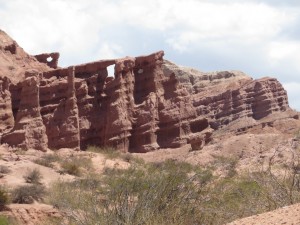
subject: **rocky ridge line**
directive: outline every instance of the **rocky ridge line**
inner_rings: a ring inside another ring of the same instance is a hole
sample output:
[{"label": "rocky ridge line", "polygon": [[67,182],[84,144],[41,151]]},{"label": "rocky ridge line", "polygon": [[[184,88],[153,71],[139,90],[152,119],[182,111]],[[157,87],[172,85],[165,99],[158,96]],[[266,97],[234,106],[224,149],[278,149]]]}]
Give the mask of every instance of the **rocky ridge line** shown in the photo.
[{"label": "rocky ridge line", "polygon": [[[227,71],[211,73],[203,73],[190,68],[180,67],[163,59],[164,52],[160,51],[147,56],[127,57],[121,59],[103,60],[65,68],[57,68],[58,54],[52,54],[54,63],[50,65],[45,58],[52,55],[43,53],[36,58],[28,55],[23,56],[35,62],[31,69],[27,68],[17,82],[14,76],[0,76],[0,107],[5,110],[0,111],[0,131],[1,143],[6,143],[12,146],[45,150],[49,148],[56,149],[64,147],[85,149],[88,145],[107,146],[112,146],[125,152],[147,152],[162,148],[176,148],[190,144],[193,150],[201,149],[204,145],[210,142],[214,132],[237,121],[247,120],[252,124],[260,124],[263,119],[273,114],[285,114],[289,117],[297,119],[296,113],[289,109],[287,95],[281,84],[275,78],[265,78],[254,80],[241,72],[233,71]],[[17,52],[2,46],[0,54],[13,58]],[[237,134],[246,129],[244,124],[235,127],[232,132]],[[114,77],[109,77],[107,67],[115,65]],[[13,49],[21,49],[15,42],[11,42],[17,47]]]}]

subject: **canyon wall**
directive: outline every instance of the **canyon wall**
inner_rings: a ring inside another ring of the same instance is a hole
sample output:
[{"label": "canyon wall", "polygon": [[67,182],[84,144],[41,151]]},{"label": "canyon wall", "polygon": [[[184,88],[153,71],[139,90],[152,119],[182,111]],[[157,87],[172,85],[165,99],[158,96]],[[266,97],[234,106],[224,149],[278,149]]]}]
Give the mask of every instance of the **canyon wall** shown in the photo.
[{"label": "canyon wall", "polygon": [[[288,105],[287,95],[281,84],[274,78],[264,78],[256,80],[240,72],[232,71],[205,73],[192,69],[178,66],[163,59],[164,52],[160,51],[147,56],[127,57],[120,59],[104,60],[63,68],[57,68],[59,53],[43,54],[28,58],[35,61],[35,69],[26,68],[22,79],[12,82],[8,76],[0,77],[0,132],[1,142],[26,149],[31,148],[44,150],[48,148],[57,149],[65,147],[83,149],[90,145],[103,146],[112,146],[124,152],[147,152],[162,148],[175,148],[190,144],[193,150],[200,149],[210,141],[214,132],[236,121],[252,119],[256,124],[272,114],[291,111]],[[114,66],[114,77],[108,76],[108,66]],[[13,48],[4,51],[8,54],[16,54]],[[241,126],[233,132],[241,132]],[[51,56],[51,61],[47,60]]]}]

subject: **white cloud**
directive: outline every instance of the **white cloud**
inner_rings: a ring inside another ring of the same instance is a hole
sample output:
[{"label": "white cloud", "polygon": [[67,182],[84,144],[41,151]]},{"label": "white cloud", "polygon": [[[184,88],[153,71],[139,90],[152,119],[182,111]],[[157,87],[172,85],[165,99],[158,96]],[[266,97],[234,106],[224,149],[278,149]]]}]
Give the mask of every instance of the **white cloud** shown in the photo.
[{"label": "white cloud", "polygon": [[96,55],[97,55],[99,59],[112,59],[121,57],[122,54],[124,54],[123,51],[122,47],[118,45],[111,43],[102,43],[102,44],[99,50]]},{"label": "white cloud", "polygon": [[[178,24],[183,24],[183,29],[178,31],[176,35],[168,39],[168,43],[177,49],[184,49],[188,50],[191,46],[195,46],[198,42],[205,41],[222,40],[227,42],[231,41],[247,43],[260,42],[272,38],[278,34],[284,25],[288,24],[295,19],[295,14],[275,8],[269,6],[264,4],[244,3],[231,3],[223,4],[205,3],[194,1],[190,1],[195,3],[186,6],[178,4],[177,6],[175,14],[183,13],[177,17]],[[185,10],[182,12],[182,8]]]},{"label": "white cloud", "polygon": [[283,86],[287,91],[289,99],[289,102],[291,107],[300,111],[300,100],[299,96],[300,88],[300,82],[292,82],[288,83],[283,83]]},{"label": "white cloud", "polygon": [[[269,45],[269,50],[268,54],[271,61],[270,63],[275,63],[284,59],[290,58],[291,62],[300,66],[299,64],[300,54],[300,41],[274,41],[276,42],[271,42]],[[300,68],[299,66],[299,70],[300,72]]]},{"label": "white cloud", "polygon": [[[299,28],[300,20],[300,4],[298,0],[281,1],[277,0],[156,0],[149,1],[133,0],[37,0],[0,0],[0,28],[7,32],[27,51],[31,54],[36,54],[44,52],[59,51],[61,55],[60,63],[64,66],[107,58],[120,57],[138,52],[146,53],[164,48],[168,51],[165,56],[174,58],[180,64],[184,64],[180,60],[184,59],[187,66],[193,66],[203,70],[220,68],[220,64],[225,69],[241,69],[253,75],[277,75],[277,78],[283,82],[292,82],[300,83],[300,66],[299,62],[300,54]],[[291,102],[296,102],[296,94],[290,96]]]}]

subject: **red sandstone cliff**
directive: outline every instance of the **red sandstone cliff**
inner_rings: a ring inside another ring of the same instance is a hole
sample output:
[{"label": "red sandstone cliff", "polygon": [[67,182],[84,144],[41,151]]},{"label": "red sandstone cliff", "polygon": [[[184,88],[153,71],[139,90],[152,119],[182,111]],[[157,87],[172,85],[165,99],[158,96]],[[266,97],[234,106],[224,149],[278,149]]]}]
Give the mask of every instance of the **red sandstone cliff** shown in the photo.
[{"label": "red sandstone cliff", "polygon": [[[55,53],[38,55],[34,57],[27,54],[12,40],[1,31],[0,66],[0,132],[1,142],[14,146],[39,149],[68,147],[85,149],[88,145],[113,146],[125,152],[146,152],[161,148],[173,148],[191,144],[192,149],[199,149],[211,140],[211,136],[214,131],[238,121],[249,121],[253,124],[260,124],[266,116],[276,113],[287,113],[288,116],[297,118],[288,105],[287,95],[281,84],[275,78],[265,78],[254,80],[241,72],[231,71],[204,73],[191,69],[177,66],[163,59],[164,52],[160,51],[147,56],[133,57],[111,60],[105,60],[64,68],[57,68],[59,54]],[[115,71],[114,78],[108,76],[107,67],[115,64]],[[244,124],[236,127],[231,131],[238,133],[246,129]],[[50,57],[51,61],[46,60]]]}]

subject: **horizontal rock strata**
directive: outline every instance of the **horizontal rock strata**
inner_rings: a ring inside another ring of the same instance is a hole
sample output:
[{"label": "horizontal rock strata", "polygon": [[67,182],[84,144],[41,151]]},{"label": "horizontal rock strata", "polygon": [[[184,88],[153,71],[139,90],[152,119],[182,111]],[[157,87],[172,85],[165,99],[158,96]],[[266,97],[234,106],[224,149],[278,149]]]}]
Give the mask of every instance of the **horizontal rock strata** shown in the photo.
[{"label": "horizontal rock strata", "polygon": [[[162,148],[175,148],[190,144],[193,150],[200,149],[211,140],[213,132],[242,119],[256,121],[260,121],[271,114],[289,111],[287,95],[281,84],[275,78],[265,78],[254,80],[241,72],[233,71],[228,71],[209,73],[200,72],[193,69],[177,66],[163,59],[164,52],[160,51],[147,56],[133,57],[127,57],[120,59],[98,61],[66,68],[56,68],[59,54],[42,54],[35,57],[42,63],[49,66],[46,72],[38,63],[34,70],[28,70],[18,82],[11,82],[9,77],[0,77],[0,129],[1,143],[7,143],[12,146],[18,146],[24,148],[34,148],[44,150],[48,148],[56,149],[64,147],[85,149],[88,145],[105,146],[112,146],[125,152],[146,152]],[[114,66],[114,77],[108,76],[108,66]],[[8,47],[4,51],[14,54],[14,46]],[[46,61],[51,55],[53,62]],[[242,132],[238,127],[235,132]]]}]

